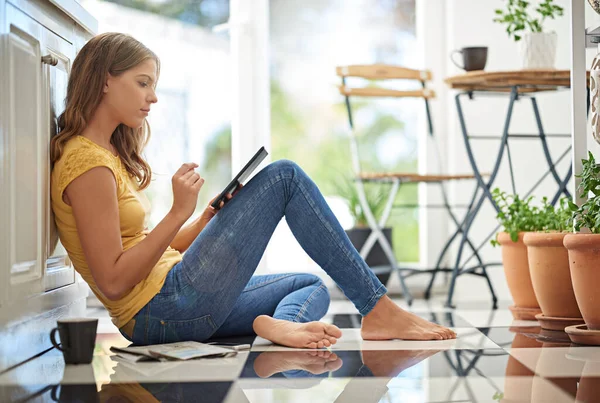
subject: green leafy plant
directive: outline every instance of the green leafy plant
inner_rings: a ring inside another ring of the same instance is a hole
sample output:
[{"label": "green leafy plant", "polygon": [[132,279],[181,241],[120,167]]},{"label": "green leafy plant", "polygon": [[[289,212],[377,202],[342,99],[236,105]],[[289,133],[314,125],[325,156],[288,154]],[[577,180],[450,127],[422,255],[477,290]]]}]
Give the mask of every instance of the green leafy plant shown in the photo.
[{"label": "green leafy plant", "polygon": [[570,201],[568,198],[564,197],[559,200],[559,207],[552,206],[548,201],[547,197],[542,198],[542,207],[538,210],[537,223],[538,231],[556,231],[560,232],[571,231],[572,227],[572,215],[569,203]]},{"label": "green leafy plant", "polygon": [[[542,207],[534,206],[532,202],[535,196],[531,196],[526,199],[522,199],[517,195],[509,195],[497,188],[492,191],[493,198],[499,209],[497,217],[505,232],[509,234],[513,242],[518,242],[518,233],[532,231],[558,231],[562,232],[568,230],[571,226],[571,209],[568,198],[561,198],[559,207],[557,209],[549,203],[547,197],[542,198]],[[491,241],[493,246],[499,245],[497,238]]]},{"label": "green leafy plant", "polygon": [[[353,179],[344,175],[340,175],[332,184],[336,194],[345,199],[348,203],[351,214],[355,221],[355,227],[368,227],[367,220],[358,195],[357,185]],[[383,211],[387,198],[387,193],[378,186],[369,186],[373,184],[364,184],[365,194],[367,203],[373,214],[377,220]]]},{"label": "green leafy plant", "polygon": [[535,9],[536,14],[530,13],[531,1],[519,0],[508,0],[505,9],[495,9],[496,17],[493,21],[506,25],[506,31],[510,37],[514,39],[516,42],[522,40],[521,32],[526,30],[530,32],[543,32],[543,26],[546,19],[554,19],[559,16],[563,16],[564,12],[564,8],[554,4],[554,0],[544,0],[539,3]]},{"label": "green leafy plant", "polygon": [[589,229],[591,233],[597,234],[600,233],[600,168],[596,163],[592,153],[588,151],[588,159],[582,159],[582,173],[575,176],[582,179],[577,189],[580,193],[580,197],[588,199],[579,207],[574,202],[569,202],[569,206],[572,213],[572,219],[574,223],[574,227],[575,231],[580,231],[582,227]]},{"label": "green leafy plant", "polygon": [[[504,228],[504,231],[509,234],[513,242],[517,242],[519,232],[528,231],[534,231],[536,228],[536,218],[537,208],[530,204],[533,199],[533,196],[523,200],[517,195],[509,195],[497,188],[492,191],[493,198],[499,209],[496,217]],[[500,245],[495,238],[491,243],[495,246]]]}]

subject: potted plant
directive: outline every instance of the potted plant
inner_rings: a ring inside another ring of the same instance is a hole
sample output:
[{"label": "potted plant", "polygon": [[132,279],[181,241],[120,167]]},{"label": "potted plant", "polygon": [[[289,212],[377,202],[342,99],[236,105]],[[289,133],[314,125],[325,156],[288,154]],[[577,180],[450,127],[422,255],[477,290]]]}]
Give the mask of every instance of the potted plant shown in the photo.
[{"label": "potted plant", "polygon": [[495,9],[496,17],[493,21],[506,25],[506,33],[516,42],[521,42],[521,51],[524,69],[553,69],[555,65],[557,38],[556,32],[544,32],[543,27],[547,19],[553,19],[563,15],[565,9],[555,4],[554,0],[543,0],[538,3],[533,12],[531,10],[531,1],[519,0],[508,0],[505,9]]},{"label": "potted plant", "polygon": [[593,154],[589,152],[587,160],[582,160],[583,167],[581,174],[576,176],[582,179],[577,189],[581,197],[588,199],[579,207],[574,202],[569,202],[573,215],[574,228],[576,233],[565,236],[564,245],[568,251],[571,275],[575,294],[578,305],[588,330],[600,330],[600,298],[598,298],[598,290],[600,286],[600,276],[598,272],[598,264],[600,257],[600,167],[596,165]]},{"label": "potted plant", "polygon": [[536,220],[537,208],[531,205],[533,197],[523,200],[517,195],[508,195],[497,188],[493,190],[493,198],[499,209],[497,216],[500,224],[504,227],[504,231],[497,234],[496,239],[491,241],[493,246],[502,245],[502,261],[508,286],[515,305],[509,307],[515,319],[530,320],[535,320],[535,315],[541,313],[532,285],[528,262],[527,249],[523,241],[524,233],[537,230]]},{"label": "potted plant", "polygon": [[[353,179],[345,175],[340,175],[332,184],[337,195],[343,198],[347,202],[350,213],[354,220],[354,227],[345,231],[354,247],[359,251],[365,243],[368,237],[372,232],[368,224],[365,213],[360,203],[358,192],[357,185]],[[367,203],[375,218],[378,221],[387,200],[387,193],[379,186],[369,186],[364,183],[365,193]],[[389,261],[378,241],[376,242],[370,251],[365,260],[368,266],[372,268],[378,266],[390,266]],[[384,227],[382,230],[386,239],[392,245],[392,227]],[[390,276],[390,271],[383,273],[375,273],[382,283],[386,284]]]},{"label": "potted plant", "polygon": [[583,323],[572,285],[568,253],[563,244],[565,236],[570,232],[572,227],[571,212],[567,198],[562,198],[558,209],[549,204],[547,198],[543,198],[543,206],[537,210],[536,226],[537,232],[529,232],[525,234],[523,239],[526,246],[531,279],[536,298],[540,305],[543,315],[537,317],[544,329],[564,331],[565,326]]}]

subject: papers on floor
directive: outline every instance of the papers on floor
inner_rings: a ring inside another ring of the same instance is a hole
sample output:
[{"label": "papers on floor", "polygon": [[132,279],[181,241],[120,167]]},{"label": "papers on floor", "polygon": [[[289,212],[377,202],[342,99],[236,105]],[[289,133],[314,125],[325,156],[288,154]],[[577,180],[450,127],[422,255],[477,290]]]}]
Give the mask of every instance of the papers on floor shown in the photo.
[{"label": "papers on floor", "polygon": [[136,362],[152,360],[157,361],[186,360],[198,358],[207,358],[228,357],[236,355],[238,353],[230,349],[215,346],[193,341],[186,341],[184,342],[128,347],[111,347],[110,350],[115,353],[123,360],[130,362]]}]

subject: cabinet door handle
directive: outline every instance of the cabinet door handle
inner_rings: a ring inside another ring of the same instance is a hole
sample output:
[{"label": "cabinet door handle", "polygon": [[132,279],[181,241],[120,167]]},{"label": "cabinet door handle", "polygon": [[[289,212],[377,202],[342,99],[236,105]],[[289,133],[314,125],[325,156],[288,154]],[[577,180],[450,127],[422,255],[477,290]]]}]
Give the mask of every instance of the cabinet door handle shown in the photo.
[{"label": "cabinet door handle", "polygon": [[41,57],[42,63],[47,64],[54,66],[56,66],[58,63],[58,59],[52,55],[50,54],[49,54],[45,56]]}]

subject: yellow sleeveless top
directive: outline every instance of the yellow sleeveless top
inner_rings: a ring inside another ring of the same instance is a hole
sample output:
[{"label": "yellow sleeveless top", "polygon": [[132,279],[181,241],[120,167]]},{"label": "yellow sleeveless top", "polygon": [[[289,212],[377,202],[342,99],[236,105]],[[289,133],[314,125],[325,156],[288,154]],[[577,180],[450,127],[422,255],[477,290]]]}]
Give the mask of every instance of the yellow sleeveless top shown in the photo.
[{"label": "yellow sleeveless top", "polygon": [[51,176],[51,203],[60,239],[75,269],[89,285],[92,291],[108,310],[114,324],[120,329],[159,292],[170,269],[182,259],[182,254],[169,246],[146,278],[137,284],[121,299],[112,301],[105,297],[96,285],[87,264],[78,235],[72,208],[63,201],[63,193],[68,184],[76,178],[92,168],[102,166],[108,167],[113,173],[116,180],[120,227],[123,249],[127,250],[142,241],[148,233],[147,225],[150,209],[150,202],[142,191],[138,191],[137,181],[130,177],[119,157],[83,136],[75,136],[66,143],[61,157],[54,165]]}]

